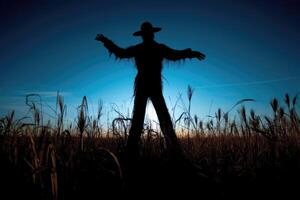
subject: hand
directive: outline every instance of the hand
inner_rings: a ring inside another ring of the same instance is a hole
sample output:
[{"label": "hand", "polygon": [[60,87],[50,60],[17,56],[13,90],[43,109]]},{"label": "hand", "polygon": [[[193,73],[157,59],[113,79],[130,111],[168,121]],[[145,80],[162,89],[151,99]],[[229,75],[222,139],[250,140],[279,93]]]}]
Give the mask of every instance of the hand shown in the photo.
[{"label": "hand", "polygon": [[198,51],[192,51],[192,53],[193,57],[194,57],[200,60],[200,61],[205,59],[206,56],[202,53]]},{"label": "hand", "polygon": [[108,40],[103,34],[97,34],[95,40],[99,41],[104,42]]}]

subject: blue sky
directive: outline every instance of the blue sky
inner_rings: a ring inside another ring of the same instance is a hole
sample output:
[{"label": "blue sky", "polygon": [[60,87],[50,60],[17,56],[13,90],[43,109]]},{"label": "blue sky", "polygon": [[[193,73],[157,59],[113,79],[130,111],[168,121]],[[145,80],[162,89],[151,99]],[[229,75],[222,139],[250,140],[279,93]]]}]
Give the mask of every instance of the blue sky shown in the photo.
[{"label": "blue sky", "polygon": [[140,38],[131,35],[140,28],[140,24],[146,20],[151,21],[154,26],[162,27],[162,31],[156,34],[156,40],[176,49],[191,48],[205,53],[207,57],[206,61],[188,60],[181,62],[166,62],[164,70],[164,95],[170,108],[181,92],[186,101],[186,89],[189,83],[195,90],[192,107],[193,113],[204,116],[220,107],[226,110],[242,98],[254,98],[255,102],[247,103],[247,108],[253,108],[262,113],[269,112],[268,102],[274,97],[283,98],[285,92],[295,96],[300,90],[299,48],[300,44],[300,26],[299,1],[293,0],[235,1],[231,0],[193,1],[136,1],[132,0],[126,1],[116,0],[104,1],[25,1],[3,0],[1,4],[0,59],[1,74],[0,85],[0,114],[4,115],[12,109],[16,110],[19,116],[26,114],[25,95],[31,93],[40,93],[44,102],[54,106],[56,91],[61,91],[68,106],[68,116],[72,118],[83,96],[87,96],[92,109],[96,110],[97,102],[101,99],[109,111],[113,102],[125,110],[132,108],[133,82],[136,71],[132,60],[118,61],[108,55],[107,50],[94,39],[97,33],[102,33],[123,48],[141,42]]}]

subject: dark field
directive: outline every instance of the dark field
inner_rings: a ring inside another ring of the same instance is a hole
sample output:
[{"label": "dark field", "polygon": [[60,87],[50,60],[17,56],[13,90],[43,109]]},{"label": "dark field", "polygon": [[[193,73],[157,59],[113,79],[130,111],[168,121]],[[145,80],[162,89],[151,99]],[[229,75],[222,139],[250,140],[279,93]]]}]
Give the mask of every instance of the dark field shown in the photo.
[{"label": "dark field", "polygon": [[152,130],[150,125],[146,124],[140,148],[140,158],[134,162],[128,162],[125,158],[125,147],[130,120],[121,115],[114,120],[108,131],[102,128],[98,118],[92,119],[87,116],[86,99],[79,108],[76,125],[67,127],[63,125],[63,117],[64,107],[62,101],[57,114],[57,125],[41,125],[40,119],[41,115],[38,109],[33,109],[34,116],[31,124],[25,123],[20,120],[15,120],[13,114],[2,118],[0,123],[1,199],[109,199],[115,197],[137,197],[142,198],[184,195],[194,199],[223,198],[253,198],[264,197],[268,198],[281,196],[287,198],[293,195],[298,195],[298,190],[300,174],[300,121],[297,112],[296,97],[292,99],[286,94],[282,107],[276,99],[271,100],[271,105],[274,112],[271,116],[258,116],[252,111],[248,113],[243,106],[239,111],[239,119],[233,120],[220,110],[216,112],[214,117],[206,122],[201,121],[185,112],[182,122],[176,121],[177,125],[181,123],[187,128],[177,129],[185,157],[170,157],[165,148],[164,138],[159,131]]}]

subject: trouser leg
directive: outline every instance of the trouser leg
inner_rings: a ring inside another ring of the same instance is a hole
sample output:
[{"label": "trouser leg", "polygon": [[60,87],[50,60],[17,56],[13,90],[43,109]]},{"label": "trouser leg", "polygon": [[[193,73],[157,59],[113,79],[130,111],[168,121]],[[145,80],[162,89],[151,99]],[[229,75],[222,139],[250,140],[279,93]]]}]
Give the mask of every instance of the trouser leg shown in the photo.
[{"label": "trouser leg", "polygon": [[152,102],[157,114],[159,121],[161,129],[165,137],[166,145],[168,149],[171,153],[181,153],[181,149],[179,145],[178,140],[175,133],[171,119],[170,115],[167,108],[164,98],[161,92],[157,94],[152,96],[151,97]]},{"label": "trouser leg", "polygon": [[137,92],[135,97],[134,104],[132,120],[131,127],[129,133],[127,144],[127,150],[129,154],[134,155],[138,155],[139,148],[140,137],[142,133],[145,115],[146,108],[147,102],[147,96],[138,92]]}]

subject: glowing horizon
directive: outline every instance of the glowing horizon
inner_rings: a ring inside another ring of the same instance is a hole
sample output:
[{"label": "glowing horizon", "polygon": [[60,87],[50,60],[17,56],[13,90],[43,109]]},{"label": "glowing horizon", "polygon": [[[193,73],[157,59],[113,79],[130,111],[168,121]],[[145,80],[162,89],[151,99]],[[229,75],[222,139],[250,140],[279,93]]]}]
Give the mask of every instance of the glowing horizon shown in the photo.
[{"label": "glowing horizon", "polygon": [[[133,0],[125,1],[108,1],[84,3],[80,1],[55,3],[19,2],[9,1],[2,3],[1,9],[3,18],[0,55],[2,75],[0,86],[0,112],[2,116],[14,109],[20,118],[29,111],[25,104],[25,94],[34,93],[41,94],[44,102],[55,107],[55,95],[57,90],[63,95],[68,108],[68,115],[72,120],[76,114],[76,108],[80,103],[83,96],[87,96],[89,103],[96,109],[97,103],[101,98],[108,111],[113,103],[127,110],[132,108],[133,83],[136,72],[132,60],[118,61],[111,57],[103,46],[94,40],[96,33],[102,33],[122,47],[126,47],[140,42],[140,38],[131,36],[139,28],[142,21],[149,20],[156,26],[162,27],[162,31],[156,34],[155,40],[176,49],[190,48],[201,51],[207,55],[206,61],[190,60],[179,62],[165,62],[163,73],[164,81],[164,94],[169,111],[180,93],[185,100],[187,86],[191,85],[195,90],[192,106],[192,114],[204,116],[220,108],[227,110],[240,99],[252,98],[257,101],[245,104],[249,109],[253,108],[260,113],[268,113],[271,109],[267,106],[272,98],[282,99],[285,93],[295,96],[300,90],[299,79],[300,75],[298,58],[300,42],[298,35],[300,18],[295,5],[278,1],[245,1],[232,4],[217,0],[209,1],[139,1]],[[155,118],[154,112],[150,111],[151,118]]]}]

